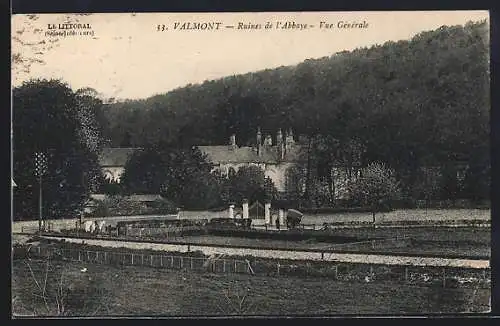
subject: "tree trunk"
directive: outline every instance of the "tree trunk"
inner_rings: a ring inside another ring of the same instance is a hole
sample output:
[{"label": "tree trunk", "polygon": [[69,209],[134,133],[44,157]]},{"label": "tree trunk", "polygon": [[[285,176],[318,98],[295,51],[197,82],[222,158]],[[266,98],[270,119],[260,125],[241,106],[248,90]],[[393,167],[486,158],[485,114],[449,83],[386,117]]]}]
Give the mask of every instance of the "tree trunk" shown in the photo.
[{"label": "tree trunk", "polygon": [[331,204],[335,202],[335,180],[333,176],[334,172],[334,168],[332,167],[330,167],[328,176],[328,180],[330,196],[330,202]]}]

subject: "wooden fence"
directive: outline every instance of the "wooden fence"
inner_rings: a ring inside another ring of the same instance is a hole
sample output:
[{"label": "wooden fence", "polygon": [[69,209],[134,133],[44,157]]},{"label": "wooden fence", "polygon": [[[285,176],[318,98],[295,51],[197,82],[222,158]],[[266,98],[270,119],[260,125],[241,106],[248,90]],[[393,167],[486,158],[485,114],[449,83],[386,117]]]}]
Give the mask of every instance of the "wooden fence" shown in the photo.
[{"label": "wooden fence", "polygon": [[[460,268],[440,267],[410,266],[392,266],[368,264],[355,264],[337,263],[320,266],[309,263],[301,264],[283,264],[278,262],[273,264],[274,269],[271,273],[267,272],[267,275],[282,276],[296,276],[304,278],[313,277],[326,277],[341,281],[354,281],[368,283],[384,281],[417,285],[434,286],[446,288],[461,287],[476,287],[489,288],[491,285],[491,269],[472,270]],[[255,273],[259,274],[263,271],[259,263],[254,264]]]},{"label": "wooden fence", "polygon": [[121,266],[138,266],[182,270],[202,271],[220,273],[249,273],[253,274],[253,269],[249,261],[225,258],[221,256],[202,257],[190,256],[167,255],[157,254],[122,252],[94,250],[76,249],[54,248],[36,246],[38,247],[31,247],[28,253],[28,257],[39,258],[44,258],[68,260],[75,262],[85,262],[95,264],[103,264]]},{"label": "wooden fence", "polygon": [[200,226],[178,226],[156,227],[148,227],[132,226],[128,226],[125,231],[127,236],[146,237],[156,237],[167,238],[177,237],[188,234],[200,234],[205,233],[205,229]]},{"label": "wooden fence", "polygon": [[191,255],[169,255],[149,253],[59,248],[36,246],[28,249],[28,258],[43,258],[119,266],[137,266],[166,269],[219,273],[240,273],[264,276],[313,278],[325,277],[341,281],[351,282],[355,281],[368,283],[381,281],[400,282],[408,284],[445,287],[480,287],[487,288],[491,286],[491,269],[473,269],[446,267],[407,266],[395,266],[368,264],[336,263],[328,262],[295,262],[264,259],[251,261],[247,260],[227,258],[221,255],[206,257]]}]

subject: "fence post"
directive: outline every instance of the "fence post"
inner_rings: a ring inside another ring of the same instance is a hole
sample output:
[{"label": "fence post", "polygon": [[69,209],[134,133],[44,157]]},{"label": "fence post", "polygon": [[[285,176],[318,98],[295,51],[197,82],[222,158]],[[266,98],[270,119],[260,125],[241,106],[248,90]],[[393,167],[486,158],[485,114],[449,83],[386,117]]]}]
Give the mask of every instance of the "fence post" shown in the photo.
[{"label": "fence post", "polygon": [[278,261],[277,266],[277,276],[281,275],[280,274],[280,265]]},{"label": "fence post", "polygon": [[131,264],[134,265],[134,255],[132,252],[131,257]]},{"label": "fence post", "polygon": [[107,252],[104,252],[104,262],[106,265],[107,259]]},{"label": "fence post", "polygon": [[160,255],[160,267],[163,267],[163,255]]},{"label": "fence post", "polygon": [[153,265],[153,255],[149,256],[151,257],[151,263],[150,261],[152,267]]},{"label": "fence post", "polygon": [[236,260],[232,260],[234,261],[234,273],[237,273],[237,264]]},{"label": "fence post", "polygon": [[338,278],[338,265],[335,265],[334,272],[334,276],[336,281]]},{"label": "fence post", "polygon": [[90,255],[88,250],[87,253],[87,262],[90,262]]},{"label": "fence post", "polygon": [[443,276],[443,288],[447,287],[446,286],[446,270],[444,267],[442,272]]},{"label": "fence post", "polygon": [[82,251],[78,250],[78,261],[81,262],[81,252]]},{"label": "fence post", "polygon": [[145,265],[144,264],[144,256],[145,255],[141,254],[141,266]]},{"label": "fence post", "polygon": [[190,260],[190,269],[193,270],[193,257],[191,257]]},{"label": "fence post", "polygon": [[405,266],[405,276],[404,274],[405,281],[408,281],[408,268],[409,267]]},{"label": "fence post", "polygon": [[223,260],[223,273],[225,273],[226,269],[226,262],[224,258]]},{"label": "fence post", "polygon": [[183,258],[181,255],[180,260],[180,269],[183,269]]},{"label": "fence post", "polygon": [[174,264],[174,258],[175,257],[171,256],[171,268],[173,268]]},{"label": "fence post", "polygon": [[372,246],[372,249],[375,249],[375,240],[372,240],[371,242]]},{"label": "fence post", "polygon": [[373,267],[374,266],[370,265],[370,275],[373,276]]}]

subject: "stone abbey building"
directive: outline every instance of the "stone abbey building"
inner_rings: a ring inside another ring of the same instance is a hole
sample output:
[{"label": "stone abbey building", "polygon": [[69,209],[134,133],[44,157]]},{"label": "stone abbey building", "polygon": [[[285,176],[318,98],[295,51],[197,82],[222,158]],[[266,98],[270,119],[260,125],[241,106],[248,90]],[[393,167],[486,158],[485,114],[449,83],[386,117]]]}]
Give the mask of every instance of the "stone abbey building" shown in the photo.
[{"label": "stone abbey building", "polygon": [[[230,135],[228,144],[211,146],[197,146],[201,152],[207,155],[208,160],[214,164],[214,170],[218,171],[224,176],[228,177],[242,167],[249,166],[256,166],[262,169],[265,175],[272,180],[280,194],[299,193],[305,189],[305,172],[307,161],[307,144],[295,138],[291,129],[284,132],[279,128],[276,133],[274,142],[271,134],[264,135],[259,128],[256,132],[254,146],[239,146],[235,135]],[[104,148],[99,157],[99,161],[104,175],[108,179],[119,182],[127,161],[138,148]],[[332,171],[334,178],[336,198],[344,198],[347,193],[346,188],[349,173],[345,167],[338,166]]]}]

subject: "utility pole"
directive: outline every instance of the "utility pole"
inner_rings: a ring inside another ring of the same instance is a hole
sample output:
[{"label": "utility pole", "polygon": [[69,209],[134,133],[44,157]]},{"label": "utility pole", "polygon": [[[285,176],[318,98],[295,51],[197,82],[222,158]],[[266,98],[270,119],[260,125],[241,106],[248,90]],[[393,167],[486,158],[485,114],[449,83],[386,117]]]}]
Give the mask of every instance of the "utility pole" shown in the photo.
[{"label": "utility pole", "polygon": [[42,213],[43,209],[42,192],[42,179],[43,175],[47,172],[47,158],[44,152],[36,152],[35,155],[35,174],[38,178],[39,184],[39,219],[39,233],[41,233],[42,229],[42,223],[43,217]]},{"label": "utility pole", "polygon": [[42,209],[43,205],[42,204],[42,176],[40,173],[39,178],[39,232],[41,232],[42,228],[42,222],[43,218]]}]

